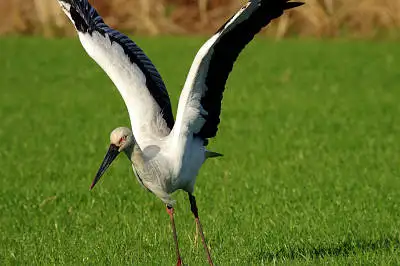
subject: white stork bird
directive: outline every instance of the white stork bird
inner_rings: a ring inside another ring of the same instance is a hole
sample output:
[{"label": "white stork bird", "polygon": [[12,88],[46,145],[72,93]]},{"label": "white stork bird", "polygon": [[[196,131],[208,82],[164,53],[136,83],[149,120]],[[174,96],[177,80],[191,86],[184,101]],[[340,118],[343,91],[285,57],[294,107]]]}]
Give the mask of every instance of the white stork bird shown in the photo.
[{"label": "white stork bird", "polygon": [[134,172],[140,184],[161,199],[166,205],[171,222],[174,240],[176,245],[177,265],[182,263],[179,250],[173,214],[173,201],[169,195],[180,188],[188,193],[191,207],[210,264],[213,265],[212,259],[204,238],[195,199],[193,195],[196,177],[200,168],[207,158],[221,156],[206,149],[207,139],[216,135],[220,118],[222,96],[228,76],[240,52],[253,38],[257,33],[273,19],[280,17],[286,9],[295,8],[303,3],[286,0],[251,0],[220,28],[201,48],[197,54],[191,67],[181,94],[175,123],[168,93],[161,77],[152,63],[142,50],[126,36],[106,25],[100,16],[87,0],[58,0],[63,10],[75,26],[80,40],[87,53],[97,62],[113,81],[123,98],[130,116],[132,130],[124,127],[113,130],[110,137],[111,143],[108,151],[91,185],[91,190],[119,153],[124,152],[132,164]]}]

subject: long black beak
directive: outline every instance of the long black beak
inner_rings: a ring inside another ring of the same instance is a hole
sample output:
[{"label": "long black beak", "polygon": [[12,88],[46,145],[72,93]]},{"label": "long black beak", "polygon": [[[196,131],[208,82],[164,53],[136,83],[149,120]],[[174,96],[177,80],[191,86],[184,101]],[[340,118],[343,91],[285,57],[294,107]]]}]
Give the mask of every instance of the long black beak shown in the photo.
[{"label": "long black beak", "polygon": [[118,155],[119,153],[118,148],[116,145],[112,144],[109,147],[107,154],[106,154],[100,167],[90,187],[90,190],[94,189],[93,188],[100,179],[107,169]]}]

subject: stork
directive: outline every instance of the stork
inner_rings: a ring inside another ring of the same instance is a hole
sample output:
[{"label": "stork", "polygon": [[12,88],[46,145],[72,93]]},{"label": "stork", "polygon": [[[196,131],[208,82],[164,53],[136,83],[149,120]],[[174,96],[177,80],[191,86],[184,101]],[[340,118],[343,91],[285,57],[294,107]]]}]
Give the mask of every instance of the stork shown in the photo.
[{"label": "stork", "polygon": [[221,103],[227,79],[239,54],[258,32],[272,20],[281,16],[285,10],[299,6],[304,3],[287,0],[251,0],[235,14],[202,46],[195,57],[180,96],[176,120],[173,116],[169,96],[162,78],[150,60],[141,49],[125,35],[107,26],[102,18],[87,0],[57,0],[75,27],[79,38],[88,55],[97,62],[114,83],[124,100],[130,117],[131,128],[119,127],[111,132],[109,149],[89,189],[94,187],[113,161],[120,153],[124,153],[131,162],[136,178],[141,185],[160,199],[165,205],[170,218],[178,265],[182,264],[174,220],[174,201],[171,197],[172,193],[180,189],[188,193],[189,201],[209,264],[213,265],[211,255],[205,240],[194,195],[194,185],[200,168],[206,159],[221,156],[221,154],[206,150],[208,139],[215,137],[220,123]]}]

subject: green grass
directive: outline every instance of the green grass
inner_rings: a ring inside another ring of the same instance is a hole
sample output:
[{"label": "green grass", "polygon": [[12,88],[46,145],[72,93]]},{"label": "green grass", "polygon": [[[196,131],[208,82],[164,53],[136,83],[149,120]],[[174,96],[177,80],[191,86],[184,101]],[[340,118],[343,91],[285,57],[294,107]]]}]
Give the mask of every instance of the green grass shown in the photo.
[{"label": "green grass", "polygon": [[[259,39],[243,52],[230,78],[224,98],[222,120],[217,138],[210,143],[211,150],[223,153],[225,157],[208,161],[199,175],[195,191],[206,236],[216,263],[220,265],[301,264],[400,264],[400,103],[400,50],[397,43],[296,40],[277,42]],[[88,187],[107,149],[110,131],[117,126],[129,125],[128,116],[120,96],[104,73],[84,52],[77,40],[52,40],[17,38],[2,38],[0,42],[0,265],[44,264],[95,265],[101,264],[174,265],[175,256],[168,216],[161,201],[138,185],[126,158],[120,157],[93,191],[89,192]],[[138,42],[152,58],[166,81],[174,107],[193,57],[204,39],[192,38],[139,38]],[[176,221],[184,261],[190,265],[206,265],[206,259],[201,245],[194,246],[195,227],[185,193],[179,192],[174,195],[177,200]]]}]

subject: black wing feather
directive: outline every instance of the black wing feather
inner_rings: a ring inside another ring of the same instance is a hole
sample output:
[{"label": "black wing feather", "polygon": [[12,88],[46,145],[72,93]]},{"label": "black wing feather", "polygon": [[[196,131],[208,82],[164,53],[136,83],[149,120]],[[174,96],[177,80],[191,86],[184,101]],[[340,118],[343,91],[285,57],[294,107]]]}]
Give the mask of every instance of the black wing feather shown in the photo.
[{"label": "black wing feather", "polygon": [[239,54],[244,48],[264,26],[270,23],[270,21],[281,16],[285,10],[299,6],[303,4],[298,2],[287,2],[290,0],[254,0],[249,2],[249,6],[239,16],[236,20],[240,21],[241,17],[249,16],[248,19],[244,20],[237,24],[233,23],[225,28],[230,21],[229,19],[218,31],[221,35],[213,46],[213,54],[210,61],[205,83],[208,89],[201,100],[201,105],[207,112],[206,121],[200,131],[196,135],[204,139],[211,138],[216,135],[220,121],[221,103],[223,97],[223,93],[227,79]]}]

